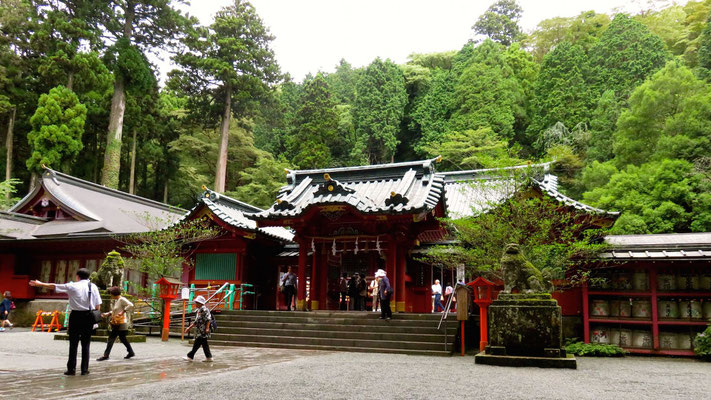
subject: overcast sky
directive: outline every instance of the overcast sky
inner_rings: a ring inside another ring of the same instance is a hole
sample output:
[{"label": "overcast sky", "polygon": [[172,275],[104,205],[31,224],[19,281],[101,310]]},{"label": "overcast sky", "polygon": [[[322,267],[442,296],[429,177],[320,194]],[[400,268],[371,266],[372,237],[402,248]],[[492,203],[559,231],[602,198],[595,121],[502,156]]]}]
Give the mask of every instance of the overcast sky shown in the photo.
[{"label": "overcast sky", "polygon": [[[495,0],[252,0],[251,2],[275,38],[272,46],[282,70],[289,73],[299,82],[307,73],[321,71],[331,72],[342,57],[357,67],[369,64],[375,57],[388,58],[397,63],[404,63],[410,53],[425,53],[459,49],[469,39],[473,37],[471,26]],[[603,13],[619,10],[635,13],[651,7],[649,0],[517,0],[524,10],[521,24],[524,30],[531,32],[541,20],[558,16],[569,17],[590,9]],[[193,0],[188,11],[206,25],[211,23],[216,11],[232,2],[232,0]],[[654,1],[654,7],[658,8],[670,1]],[[687,3],[682,0],[676,3]]]}]

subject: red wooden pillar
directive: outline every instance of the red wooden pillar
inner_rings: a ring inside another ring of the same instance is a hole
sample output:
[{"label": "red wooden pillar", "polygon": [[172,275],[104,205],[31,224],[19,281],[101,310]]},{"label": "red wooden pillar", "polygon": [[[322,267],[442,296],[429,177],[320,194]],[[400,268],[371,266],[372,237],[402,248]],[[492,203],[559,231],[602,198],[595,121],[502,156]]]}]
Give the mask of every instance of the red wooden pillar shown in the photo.
[{"label": "red wooden pillar", "polygon": [[319,259],[318,250],[314,250],[312,256],[312,267],[310,283],[310,293],[309,297],[311,310],[319,310],[319,304],[318,289],[320,281],[319,270]]},{"label": "red wooden pillar", "polygon": [[657,270],[656,266],[650,266],[646,269],[649,271],[648,276],[649,281],[648,283],[651,290],[652,323],[653,345],[653,350],[659,350],[660,346],[659,339],[658,308],[657,285]]},{"label": "red wooden pillar", "polygon": [[297,299],[297,310],[304,311],[306,306],[305,302],[306,292],[306,278],[307,258],[307,254],[308,248],[305,242],[301,241],[299,243],[299,258],[298,271],[297,278],[298,276]]},{"label": "red wooden pillar", "polygon": [[396,263],[397,265],[397,286],[395,291],[396,295],[396,312],[406,312],[406,293],[405,286],[406,264],[406,260],[405,256],[406,254],[404,246],[398,246]]},{"label": "red wooden pillar", "polygon": [[319,295],[318,293],[319,305],[320,309],[328,309],[327,298],[327,294],[328,286],[327,288],[328,270],[327,255],[322,246],[316,246],[319,253],[319,266],[318,271],[319,283],[318,287]]},{"label": "red wooden pillar", "polygon": [[584,338],[583,339],[584,343],[590,343],[590,334],[589,311],[589,306],[588,287],[587,282],[584,282],[582,287],[583,317]]},{"label": "red wooden pillar", "polygon": [[397,299],[400,295],[397,286],[397,245],[394,238],[390,237],[388,243],[386,261],[386,274],[390,282],[391,286],[395,292],[395,301],[397,305]]}]

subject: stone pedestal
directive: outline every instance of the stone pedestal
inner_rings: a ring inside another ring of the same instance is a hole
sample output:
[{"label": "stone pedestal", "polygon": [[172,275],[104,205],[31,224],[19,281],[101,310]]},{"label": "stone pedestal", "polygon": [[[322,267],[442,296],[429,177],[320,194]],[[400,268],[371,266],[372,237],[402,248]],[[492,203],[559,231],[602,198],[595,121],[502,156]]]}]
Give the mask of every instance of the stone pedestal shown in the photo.
[{"label": "stone pedestal", "polygon": [[[574,357],[568,357],[562,344],[562,322],[561,309],[549,294],[500,294],[498,299],[492,302],[488,310],[489,324],[489,344],[486,348],[486,354],[477,357],[476,362],[487,364],[513,366],[530,366],[576,368],[576,362]],[[521,357],[517,362],[516,357]]]}]

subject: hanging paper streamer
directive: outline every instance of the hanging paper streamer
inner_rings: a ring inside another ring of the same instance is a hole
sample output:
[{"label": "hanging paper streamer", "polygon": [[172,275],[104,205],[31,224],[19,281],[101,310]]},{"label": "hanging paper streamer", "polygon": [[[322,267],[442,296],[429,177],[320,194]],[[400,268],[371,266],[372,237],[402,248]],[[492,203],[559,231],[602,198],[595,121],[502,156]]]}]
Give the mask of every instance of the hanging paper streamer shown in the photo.
[{"label": "hanging paper streamer", "polygon": [[337,252],[336,247],[336,242],[334,238],[332,248],[332,255],[335,256]]},{"label": "hanging paper streamer", "polygon": [[311,244],[311,248],[312,252],[315,252],[315,248],[314,239],[312,238]]},{"label": "hanging paper streamer", "polygon": [[354,252],[354,254],[358,254],[359,250],[358,245],[358,236],[355,243]]},{"label": "hanging paper streamer", "polygon": [[377,237],[376,240],[376,252],[377,250],[380,255],[381,249],[379,239],[379,237]]}]

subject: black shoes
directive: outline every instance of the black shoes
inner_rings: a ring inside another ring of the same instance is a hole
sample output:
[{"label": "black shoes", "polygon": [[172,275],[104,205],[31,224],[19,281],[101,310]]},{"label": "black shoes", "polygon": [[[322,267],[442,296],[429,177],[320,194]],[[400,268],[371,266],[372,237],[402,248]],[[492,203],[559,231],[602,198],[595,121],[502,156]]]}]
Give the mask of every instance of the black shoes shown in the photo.
[{"label": "black shoes", "polygon": [[107,356],[103,356],[95,360],[98,361],[104,361],[109,359],[109,357]]},{"label": "black shoes", "polygon": [[135,356],[135,353],[131,353],[127,354],[124,358],[125,359],[129,359]]},{"label": "black shoes", "polygon": [[[75,376],[76,374],[76,372],[74,371],[66,371],[62,374],[69,376]],[[82,376],[87,375],[89,375],[89,371],[82,371],[81,374]]]}]

